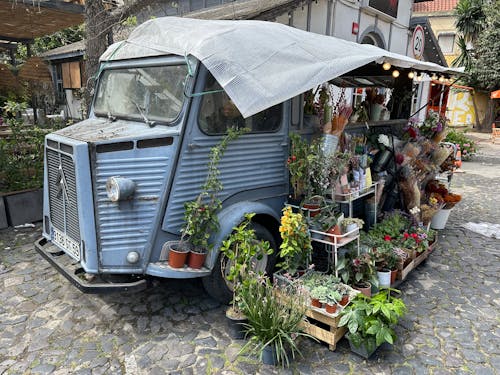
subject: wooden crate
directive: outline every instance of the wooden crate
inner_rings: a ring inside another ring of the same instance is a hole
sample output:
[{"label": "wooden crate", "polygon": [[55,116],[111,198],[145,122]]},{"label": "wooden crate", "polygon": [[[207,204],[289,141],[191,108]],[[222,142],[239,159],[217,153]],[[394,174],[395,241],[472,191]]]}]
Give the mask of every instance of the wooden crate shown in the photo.
[{"label": "wooden crate", "polygon": [[424,251],[418,255],[417,256],[413,261],[413,268],[415,268],[427,258],[429,253],[429,250],[426,250]]},{"label": "wooden crate", "polygon": [[[347,330],[346,327],[338,327],[340,319],[339,314],[329,314],[324,311],[323,313],[320,309],[312,308],[308,308],[306,312],[308,319],[301,324],[302,330],[319,340],[328,344],[330,350],[335,351],[337,342],[343,337]],[[321,327],[317,322],[322,323],[328,327],[325,328]]]}]

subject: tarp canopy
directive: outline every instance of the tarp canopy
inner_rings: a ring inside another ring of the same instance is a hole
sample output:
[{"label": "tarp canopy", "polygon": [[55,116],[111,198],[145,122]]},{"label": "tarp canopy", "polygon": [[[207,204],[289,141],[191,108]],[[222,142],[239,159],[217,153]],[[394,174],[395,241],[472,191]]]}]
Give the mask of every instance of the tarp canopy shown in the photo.
[{"label": "tarp canopy", "polygon": [[332,79],[372,62],[380,63],[387,62],[398,67],[426,71],[455,74],[460,71],[431,63],[427,63],[387,51],[371,45],[360,44],[328,36],[308,32],[277,23],[261,21],[242,21],[206,20],[172,17],[164,17],[150,20],[140,25],[132,32],[127,40],[111,45],[101,57],[101,61],[106,61],[171,54],[186,56],[192,55],[202,62],[229,95],[244,117],[248,117],[269,107],[282,102]]}]

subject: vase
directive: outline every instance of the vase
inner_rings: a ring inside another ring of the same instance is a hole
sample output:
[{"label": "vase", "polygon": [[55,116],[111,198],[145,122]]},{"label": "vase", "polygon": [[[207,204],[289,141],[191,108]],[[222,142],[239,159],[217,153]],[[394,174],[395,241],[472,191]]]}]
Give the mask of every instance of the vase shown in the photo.
[{"label": "vase", "polygon": [[179,241],[169,241],[164,244],[162,249],[162,253],[168,253],[168,263],[170,267],[175,268],[182,268],[186,261],[189,251],[189,246],[185,246]]},{"label": "vase", "polygon": [[370,120],[373,121],[378,121],[380,120],[382,109],[385,107],[381,104],[375,103],[370,105]]},{"label": "vase", "polygon": [[201,269],[204,263],[207,256],[207,255],[206,251],[202,252],[190,251],[188,257],[188,267],[192,268],[193,269]]},{"label": "vase", "polygon": [[389,162],[392,155],[391,151],[387,150],[380,151],[375,155],[373,163],[371,167],[371,170],[376,173],[378,173],[384,170],[385,170],[386,166]]},{"label": "vase", "polygon": [[447,223],[450,214],[452,209],[442,209],[438,211],[437,211],[435,215],[433,217],[431,221],[431,228],[436,229],[444,229]]},{"label": "vase", "polygon": [[367,282],[368,283],[358,284],[353,286],[353,288],[359,291],[364,295],[370,298],[371,296],[371,284]]},{"label": "vase", "polygon": [[379,282],[379,287],[383,287],[382,288],[386,287],[390,287],[391,283],[391,271],[386,269],[382,269],[384,270],[377,271],[378,278]]}]

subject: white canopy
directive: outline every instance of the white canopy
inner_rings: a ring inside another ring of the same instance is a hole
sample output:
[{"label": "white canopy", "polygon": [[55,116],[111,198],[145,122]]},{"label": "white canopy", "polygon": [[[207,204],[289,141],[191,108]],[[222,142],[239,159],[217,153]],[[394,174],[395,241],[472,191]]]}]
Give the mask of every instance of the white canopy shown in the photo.
[{"label": "white canopy", "polygon": [[229,95],[244,117],[248,117],[269,107],[289,99],[318,85],[372,62],[388,62],[395,66],[427,71],[457,73],[458,71],[435,64],[423,62],[369,45],[355,43],[332,37],[304,31],[277,23],[261,21],[204,20],[173,17],[164,17],[150,20],[140,25],[132,32],[127,40],[111,45],[101,57],[101,61],[107,61],[170,54],[185,56],[193,55],[202,62]]}]

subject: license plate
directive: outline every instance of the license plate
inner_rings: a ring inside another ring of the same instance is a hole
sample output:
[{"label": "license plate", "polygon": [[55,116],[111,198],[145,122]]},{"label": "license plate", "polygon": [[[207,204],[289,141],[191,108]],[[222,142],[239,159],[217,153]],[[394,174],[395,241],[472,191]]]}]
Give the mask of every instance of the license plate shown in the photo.
[{"label": "license plate", "polygon": [[80,247],[78,243],[70,238],[65,234],[53,228],[53,242],[64,250],[69,255],[77,260],[80,260]]}]

